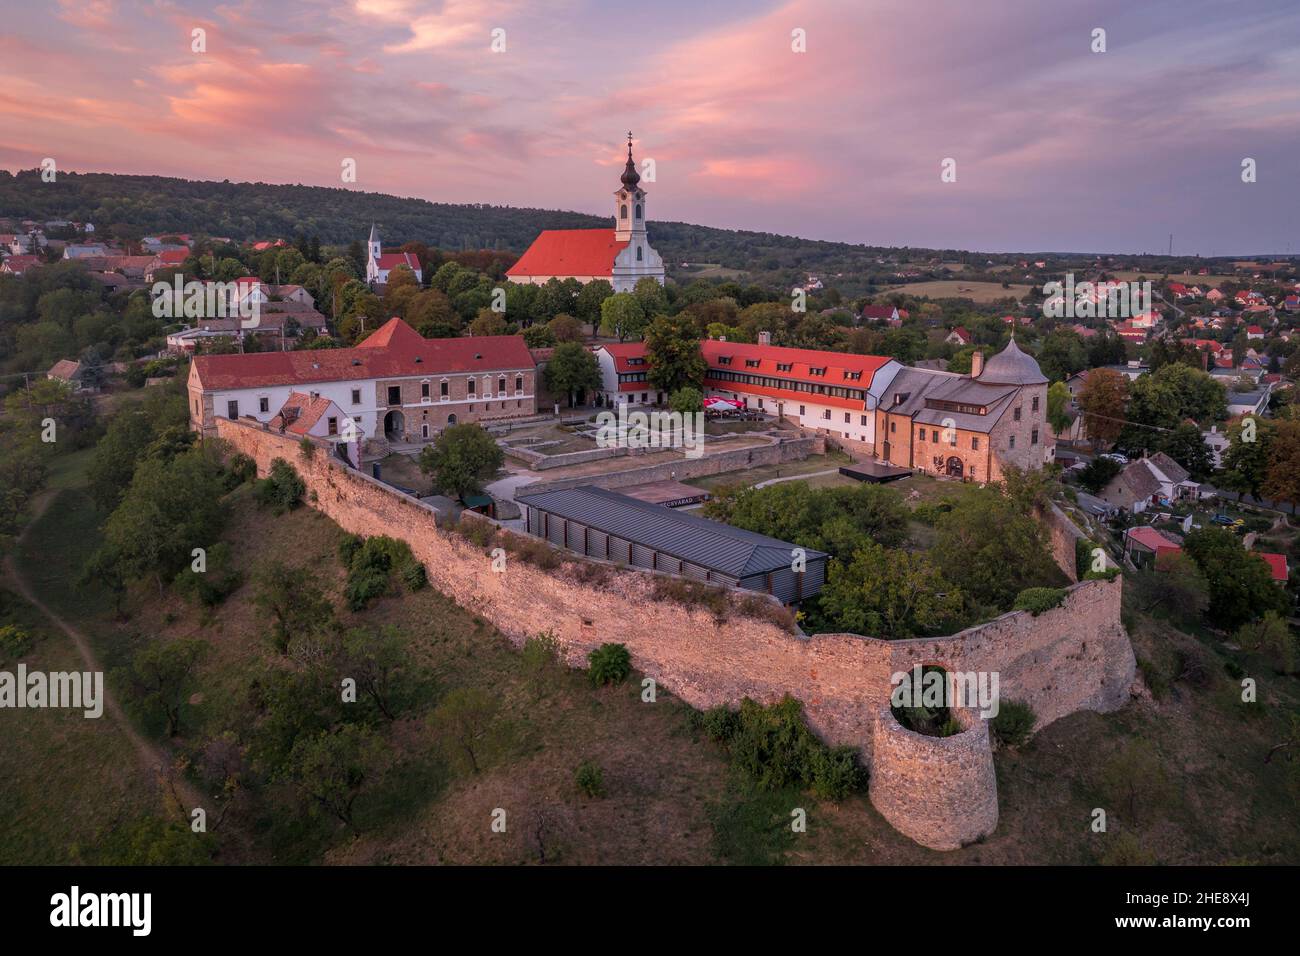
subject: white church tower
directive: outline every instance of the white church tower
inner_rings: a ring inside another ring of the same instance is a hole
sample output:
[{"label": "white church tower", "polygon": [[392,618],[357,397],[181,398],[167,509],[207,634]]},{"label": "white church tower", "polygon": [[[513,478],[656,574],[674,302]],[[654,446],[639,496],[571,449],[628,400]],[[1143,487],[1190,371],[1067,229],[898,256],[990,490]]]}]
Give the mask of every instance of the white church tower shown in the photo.
[{"label": "white church tower", "polygon": [[379,260],[382,255],[382,247],[376,224],[372,223],[372,227],[369,235],[366,274],[366,282],[372,285],[379,281]]},{"label": "white church tower", "polygon": [[629,131],[627,162],[620,178],[621,186],[615,193],[615,241],[629,244],[616,257],[612,271],[611,283],[616,291],[631,291],[640,278],[653,277],[662,285],[666,279],[662,259],[649,245],[646,228],[646,191],[640,187],[640,178],[632,154],[633,137]]}]

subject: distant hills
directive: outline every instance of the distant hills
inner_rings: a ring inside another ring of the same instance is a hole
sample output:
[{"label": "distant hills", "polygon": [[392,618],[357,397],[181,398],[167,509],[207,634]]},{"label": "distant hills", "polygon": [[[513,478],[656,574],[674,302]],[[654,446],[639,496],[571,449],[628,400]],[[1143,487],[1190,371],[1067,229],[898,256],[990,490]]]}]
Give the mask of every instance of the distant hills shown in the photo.
[{"label": "distant hills", "polygon": [[[366,240],[371,222],[379,223],[386,247],[415,240],[450,251],[481,249],[521,253],[543,229],[611,226],[613,219],[568,211],[475,204],[450,204],[332,187],[201,181],[155,176],[62,172],[54,183],[42,182],[38,170],[0,171],[0,217],[93,222],[101,236],[131,238],[168,232],[227,237],[239,241],[317,236],[327,246]],[[675,278],[710,277],[778,284],[800,283],[813,273],[851,295],[897,285],[905,268],[905,282],[955,277],[1005,280],[1010,277],[996,267],[1034,258],[1048,258],[1047,270],[1084,269],[1096,260],[1091,254],[995,253],[901,247],[876,247],[652,220],[651,237]],[[1109,256],[1108,268],[1140,269],[1154,275],[1207,265],[1210,260],[1157,256]]]}]

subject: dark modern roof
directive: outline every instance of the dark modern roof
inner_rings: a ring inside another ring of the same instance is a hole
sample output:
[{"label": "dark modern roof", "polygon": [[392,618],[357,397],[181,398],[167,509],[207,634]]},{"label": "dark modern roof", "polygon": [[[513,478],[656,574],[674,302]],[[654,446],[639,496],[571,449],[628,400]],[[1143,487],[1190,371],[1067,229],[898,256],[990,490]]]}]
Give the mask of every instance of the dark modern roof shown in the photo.
[{"label": "dark modern roof", "polygon": [[[640,500],[592,485],[517,496],[517,502],[585,525],[691,563],[738,579],[791,567],[794,544]],[[826,557],[823,552],[806,548],[806,558],[810,561]]]}]

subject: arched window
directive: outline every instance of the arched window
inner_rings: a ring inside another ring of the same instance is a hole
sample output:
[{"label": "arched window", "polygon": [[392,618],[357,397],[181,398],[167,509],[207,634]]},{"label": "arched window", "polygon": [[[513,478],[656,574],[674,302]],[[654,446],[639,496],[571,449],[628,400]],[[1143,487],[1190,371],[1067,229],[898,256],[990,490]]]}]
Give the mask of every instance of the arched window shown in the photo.
[{"label": "arched window", "polygon": [[628,213],[626,204],[622,204],[620,208],[620,219],[626,219]]},{"label": "arched window", "polygon": [[638,246],[636,248],[636,257],[638,262],[643,261],[643,252],[642,247]]},{"label": "arched window", "polygon": [[638,221],[642,218],[642,207],[640,203],[635,204],[635,216]]}]

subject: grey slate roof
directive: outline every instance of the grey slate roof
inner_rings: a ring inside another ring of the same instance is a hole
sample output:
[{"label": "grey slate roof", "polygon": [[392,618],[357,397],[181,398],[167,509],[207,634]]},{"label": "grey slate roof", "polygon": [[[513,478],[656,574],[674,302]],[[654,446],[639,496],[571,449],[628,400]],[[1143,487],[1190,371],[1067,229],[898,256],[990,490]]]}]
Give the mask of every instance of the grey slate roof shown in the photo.
[{"label": "grey slate roof", "polygon": [[[791,567],[794,544],[661,506],[647,503],[594,485],[516,496],[517,504],[533,507],[697,565],[738,579]],[[823,552],[806,549],[806,559],[810,561],[827,557]]]},{"label": "grey slate roof", "polygon": [[1006,347],[987,361],[978,379],[982,382],[1016,385],[1045,384],[1049,381],[1043,374],[1036,360],[1018,347],[1013,336]]},{"label": "grey slate roof", "polygon": [[1150,461],[1174,484],[1180,484],[1187,481],[1191,475],[1186,469],[1161,450],[1149,456]]}]

